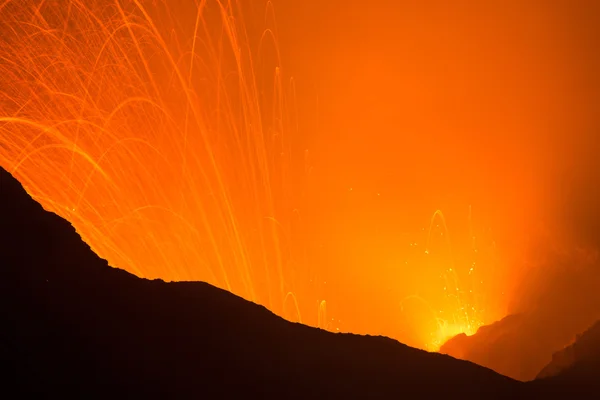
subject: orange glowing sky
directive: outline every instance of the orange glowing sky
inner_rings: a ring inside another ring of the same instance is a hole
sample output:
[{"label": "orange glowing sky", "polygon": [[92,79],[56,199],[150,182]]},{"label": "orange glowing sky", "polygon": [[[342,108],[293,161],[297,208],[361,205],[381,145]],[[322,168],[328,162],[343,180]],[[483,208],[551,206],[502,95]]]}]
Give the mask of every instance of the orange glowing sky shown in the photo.
[{"label": "orange glowing sky", "polygon": [[[464,330],[464,320],[454,327],[449,320],[467,306],[474,324],[489,323],[507,314],[512,292],[526,273],[518,262],[530,236],[543,226],[561,226],[580,196],[575,182],[593,182],[595,143],[599,57],[591,51],[598,7],[589,2],[489,1],[482,2],[317,0],[273,1],[274,14],[266,2],[199,2],[207,7],[199,13],[195,2],[92,2],[72,1],[41,6],[41,17],[33,11],[36,1],[10,2],[0,12],[3,32],[19,26],[27,40],[5,39],[4,60],[15,59],[17,64],[5,63],[1,86],[4,108],[0,141],[0,164],[16,173],[44,205],[66,216],[104,258],[139,275],[169,279],[205,279],[265,305],[293,320],[297,303],[303,322],[336,330],[389,335],[414,346],[435,348],[444,337]],[[448,300],[448,290],[463,292],[460,302]],[[75,144],[80,145],[81,165],[73,166]],[[33,139],[43,129],[50,139]],[[224,23],[223,14],[235,16]]]},{"label": "orange glowing sky", "polygon": [[[500,273],[495,278],[494,296],[503,292],[508,294],[523,272],[516,260],[526,244],[525,239],[542,225],[556,223],[557,215],[575,204],[564,189],[577,177],[588,176],[582,160],[582,150],[598,147],[591,132],[597,127],[597,78],[592,65],[599,65],[594,50],[594,21],[598,21],[598,7],[591,2],[487,1],[483,2],[407,1],[324,1],[278,3],[279,33],[289,72],[296,77],[302,101],[301,116],[313,164],[311,208],[313,235],[328,245],[328,255],[333,260],[342,260],[344,274],[332,267],[329,276],[339,280],[344,299],[355,299],[346,319],[358,314],[361,331],[404,329],[392,322],[398,293],[415,291],[414,282],[423,279],[423,266],[403,267],[409,241],[424,240],[412,234],[427,225],[430,214],[437,209],[444,211],[455,243],[457,258],[468,259],[468,205],[473,206],[473,221],[480,235],[491,228],[488,239],[497,241]],[[509,301],[504,299],[490,305],[503,309]]]}]

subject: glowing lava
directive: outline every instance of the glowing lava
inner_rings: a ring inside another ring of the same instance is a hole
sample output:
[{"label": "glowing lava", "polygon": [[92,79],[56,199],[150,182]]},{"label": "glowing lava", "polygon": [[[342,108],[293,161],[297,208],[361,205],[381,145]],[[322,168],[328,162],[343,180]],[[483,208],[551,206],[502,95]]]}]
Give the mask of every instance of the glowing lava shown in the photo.
[{"label": "glowing lava", "polygon": [[[415,329],[423,332],[424,347],[429,350],[436,351],[450,338],[461,333],[472,336],[482,325],[494,321],[489,319],[493,315],[488,311],[485,297],[486,289],[482,275],[478,274],[477,261],[478,250],[473,232],[471,217],[471,210],[469,206],[469,230],[471,249],[471,256],[466,265],[462,264],[457,265],[445,217],[440,210],[434,212],[427,233],[425,249],[421,254],[418,264],[438,277],[438,285],[426,295],[409,295],[401,301],[401,309],[404,313],[417,314],[414,324]],[[441,243],[435,239],[441,239]]]},{"label": "glowing lava", "polygon": [[[299,220],[299,198],[294,191],[294,160],[301,159],[292,143],[297,128],[294,119],[295,81],[283,79],[272,5],[268,2],[263,10],[268,29],[253,32],[243,21],[250,5],[242,1],[92,0],[11,0],[0,3],[0,164],[14,174],[44,207],[69,220],[94,251],[114,266],[147,278],[206,281],[261,304],[289,319],[332,330],[340,330],[328,312],[351,298],[328,298],[316,288],[317,274],[308,267],[294,228]],[[444,217],[438,210],[432,219],[420,266],[436,273],[422,279],[432,293],[405,299],[402,306],[421,319],[413,326],[426,337],[424,346],[435,350],[446,338],[460,332],[473,333],[482,322],[483,310],[475,296],[475,261],[466,275],[455,265]],[[446,242],[439,247],[436,240],[441,234]],[[414,303],[427,304],[422,311]]]},{"label": "glowing lava", "polygon": [[[70,220],[90,246],[113,265],[144,277],[171,280],[205,280],[281,312],[286,292],[295,290],[283,267],[292,257],[289,244],[293,209],[287,184],[291,149],[286,98],[293,85],[284,83],[280,70],[275,28],[267,29],[253,41],[244,26],[242,5],[236,1],[169,2],[60,0],[44,1],[7,1],[0,5],[1,48],[0,79],[2,114],[0,118],[0,164],[14,174],[44,207]],[[272,17],[272,7],[266,6],[267,21]]]}]

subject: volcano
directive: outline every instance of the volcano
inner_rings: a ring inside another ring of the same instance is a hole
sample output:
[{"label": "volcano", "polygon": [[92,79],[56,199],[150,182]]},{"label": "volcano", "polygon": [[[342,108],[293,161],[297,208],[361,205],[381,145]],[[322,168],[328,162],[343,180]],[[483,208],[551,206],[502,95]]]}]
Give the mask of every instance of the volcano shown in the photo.
[{"label": "volcano", "polygon": [[69,222],[43,209],[11,174],[0,168],[0,262],[2,273],[0,297],[4,327],[0,332],[2,358],[8,367],[3,374],[3,391],[23,395],[101,397],[145,396],[151,398],[203,396],[225,398],[383,398],[392,397],[429,398],[436,396],[470,398],[521,398],[556,392],[559,386],[572,396],[582,385],[574,386],[573,367],[565,377],[560,373],[551,379],[522,383],[470,362],[412,348],[385,337],[333,333],[284,320],[261,306],[203,282],[169,282],[143,279],[110,266],[86,245]]},{"label": "volcano", "polygon": [[[553,353],[560,353],[600,319],[600,302],[598,296],[598,286],[600,282],[600,273],[596,253],[577,249],[573,251],[549,251],[545,261],[537,268],[539,272],[524,281],[523,290],[515,297],[521,308],[518,312],[487,326],[482,326],[473,336],[460,335],[451,339],[441,347],[440,352],[485,366],[505,375],[521,381],[530,381],[540,376],[540,371],[553,361]],[[584,354],[594,354],[591,345],[586,344]]]}]

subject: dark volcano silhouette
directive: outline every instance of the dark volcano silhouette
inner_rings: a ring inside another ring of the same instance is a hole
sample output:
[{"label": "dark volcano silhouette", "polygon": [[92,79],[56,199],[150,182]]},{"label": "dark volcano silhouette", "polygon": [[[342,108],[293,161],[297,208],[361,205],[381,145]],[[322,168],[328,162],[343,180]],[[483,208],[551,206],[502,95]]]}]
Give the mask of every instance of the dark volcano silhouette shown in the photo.
[{"label": "dark volcano silhouette", "polygon": [[592,380],[598,376],[588,376],[588,371],[600,371],[600,320],[586,331],[577,337],[574,343],[553,355],[552,360],[537,376],[538,379],[556,379],[563,380],[569,378],[573,378],[583,382],[588,379]]},{"label": "dark volcano silhouette", "polygon": [[577,337],[573,343],[553,355],[551,362],[540,371],[537,378],[530,383],[530,391],[546,397],[560,397],[567,398],[572,397],[574,387],[579,393],[586,394],[586,398],[600,398],[599,388],[600,374],[600,320],[591,327]]},{"label": "dark volcano silhouette", "polygon": [[[434,396],[469,398],[530,398],[532,387],[471,363],[411,348],[388,338],[332,333],[283,320],[264,308],[208,284],[199,282],[169,283],[140,279],[122,270],[112,268],[86,245],[68,222],[42,209],[10,174],[0,168],[0,304],[4,326],[0,331],[1,358],[5,365],[2,388],[7,393],[42,396],[115,397],[186,398],[190,397],[225,398],[380,398],[384,397],[427,398]],[[549,385],[539,385],[534,390],[545,390]]]},{"label": "dark volcano silhouette", "polygon": [[542,255],[539,264],[523,282],[523,288],[517,297],[516,313],[488,326],[481,327],[476,334],[469,337],[460,335],[451,339],[441,347],[441,352],[488,367],[500,373],[522,381],[533,380],[538,374],[552,359],[553,354],[573,342],[577,334],[583,332],[600,319],[600,265],[595,251],[555,249],[542,243],[535,252]]},{"label": "dark volcano silhouette", "polygon": [[544,323],[534,314],[517,314],[508,316],[492,324],[480,327],[476,334],[469,336],[460,334],[450,339],[440,348],[440,352],[460,359],[467,360],[492,369],[504,375],[523,381],[529,381],[535,378],[543,367],[550,362],[553,353],[573,339],[574,335],[570,336],[558,332],[553,323]]}]

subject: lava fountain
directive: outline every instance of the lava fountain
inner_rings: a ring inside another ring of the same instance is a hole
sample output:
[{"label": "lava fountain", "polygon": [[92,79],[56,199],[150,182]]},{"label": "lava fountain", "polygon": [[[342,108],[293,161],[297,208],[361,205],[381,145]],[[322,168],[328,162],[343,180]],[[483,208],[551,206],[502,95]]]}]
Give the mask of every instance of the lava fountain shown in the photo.
[{"label": "lava fountain", "polygon": [[[417,255],[409,262],[424,271],[421,281],[428,282],[422,294],[412,294],[403,298],[400,303],[401,310],[414,330],[420,333],[423,348],[436,352],[450,338],[461,333],[468,335],[475,334],[478,328],[503,316],[494,303],[502,298],[502,294],[494,293],[495,288],[486,281],[494,279],[495,267],[495,242],[482,239],[480,244],[473,227],[471,206],[469,207],[467,249],[461,249],[460,253],[465,255],[464,259],[458,260],[454,251],[455,243],[452,242],[444,214],[441,210],[436,210],[433,214],[428,228],[423,230],[425,235],[425,249],[417,249]],[[412,244],[415,248],[420,247],[417,242]]]},{"label": "lava fountain", "polygon": [[[340,330],[330,311],[350,298],[326,299],[305,259],[302,240],[295,237],[300,219],[298,186],[302,185],[305,150],[296,157],[295,82],[282,76],[273,6],[269,1],[261,10],[266,28],[254,29],[244,19],[252,11],[249,1],[194,0],[175,2],[164,0],[19,0],[0,3],[0,164],[20,179],[30,194],[47,209],[69,220],[92,249],[112,265],[149,279],[205,281],[266,306],[283,317],[330,330]],[[434,214],[419,265],[439,276],[423,280],[432,293],[405,298],[403,307],[424,316],[415,329],[429,332],[426,348],[437,349],[445,338],[460,332],[473,333],[482,322],[482,311],[473,294],[474,260],[465,279],[455,266],[444,217],[440,210]],[[428,309],[420,312],[410,300],[417,299]],[[436,245],[437,234],[445,235],[446,244]]]},{"label": "lava fountain", "polygon": [[[293,98],[293,81],[285,81],[280,71],[275,25],[256,33],[246,29],[241,1],[148,1],[18,0],[0,4],[0,105],[0,163],[22,182],[30,194],[46,208],[71,221],[84,240],[112,265],[143,277],[170,280],[204,280],[282,313],[286,293],[295,291],[284,267],[291,261],[290,232],[294,217],[288,182],[292,147],[287,98]],[[267,24],[273,22],[272,4],[264,7]]]}]

